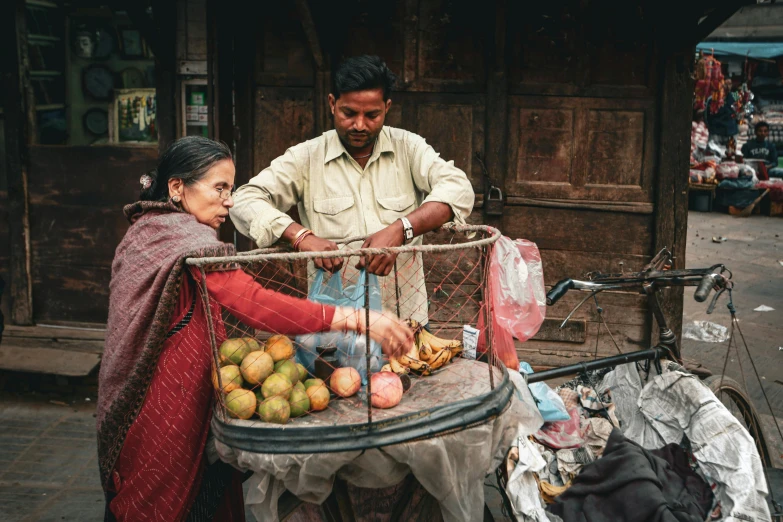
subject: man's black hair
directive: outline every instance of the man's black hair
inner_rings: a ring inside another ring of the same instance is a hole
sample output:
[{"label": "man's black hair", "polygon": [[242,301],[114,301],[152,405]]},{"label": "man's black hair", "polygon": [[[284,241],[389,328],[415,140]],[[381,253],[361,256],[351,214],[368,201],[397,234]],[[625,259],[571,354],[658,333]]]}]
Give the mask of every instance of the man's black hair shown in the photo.
[{"label": "man's black hair", "polygon": [[764,127],[768,129],[769,129],[769,125],[767,122],[763,121],[762,121],[758,123],[757,123],[754,128],[754,133],[756,129]]},{"label": "man's black hair", "polygon": [[342,93],[382,88],[384,101],[388,100],[391,92],[396,82],[396,77],[386,65],[378,56],[363,55],[349,58],[342,62],[335,72],[332,94],[338,99]]}]

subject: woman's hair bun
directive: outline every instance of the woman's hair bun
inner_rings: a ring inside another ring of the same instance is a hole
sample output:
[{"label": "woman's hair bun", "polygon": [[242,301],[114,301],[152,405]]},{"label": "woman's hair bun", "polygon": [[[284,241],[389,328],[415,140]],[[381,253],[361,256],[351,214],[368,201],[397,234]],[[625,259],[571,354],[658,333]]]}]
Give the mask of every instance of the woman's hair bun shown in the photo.
[{"label": "woman's hair bun", "polygon": [[154,195],[157,184],[157,169],[154,169],[141,176],[139,181],[141,186],[140,196],[140,200],[155,200]]}]

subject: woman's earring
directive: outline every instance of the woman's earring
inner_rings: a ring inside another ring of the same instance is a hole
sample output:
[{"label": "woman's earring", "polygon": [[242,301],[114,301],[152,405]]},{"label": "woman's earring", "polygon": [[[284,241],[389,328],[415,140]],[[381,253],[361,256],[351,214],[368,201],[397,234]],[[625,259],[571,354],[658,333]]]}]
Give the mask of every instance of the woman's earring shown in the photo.
[{"label": "woman's earring", "polygon": [[172,200],[175,204],[180,202],[181,199],[179,195],[174,195],[173,197],[172,195]]}]

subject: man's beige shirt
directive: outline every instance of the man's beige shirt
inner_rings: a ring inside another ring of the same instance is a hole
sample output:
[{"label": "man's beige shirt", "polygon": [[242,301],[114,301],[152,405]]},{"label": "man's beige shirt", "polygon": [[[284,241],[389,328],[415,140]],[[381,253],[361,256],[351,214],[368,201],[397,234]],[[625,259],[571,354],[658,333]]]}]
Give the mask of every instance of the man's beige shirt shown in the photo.
[{"label": "man's beige shirt", "polygon": [[[297,204],[302,224],[319,236],[339,243],[349,237],[370,235],[382,229],[427,202],[441,202],[449,205],[454,212],[454,223],[463,224],[473,208],[474,194],[471,185],[464,172],[454,166],[453,161],[446,161],[420,136],[401,129],[384,127],[364,169],[348,154],[335,131],[331,130],[316,138],[290,148],[248,183],[237,190],[230,216],[239,232],[251,238],[262,248],[275,243],[293,221],[285,212]],[[397,282],[401,317],[427,322],[427,298],[421,254],[404,254],[397,257]],[[380,279],[385,308],[396,312],[395,273]],[[347,263],[345,278],[350,279],[354,262]],[[362,243],[352,243],[349,248],[358,248]],[[413,244],[420,244],[422,238],[416,238]]]}]

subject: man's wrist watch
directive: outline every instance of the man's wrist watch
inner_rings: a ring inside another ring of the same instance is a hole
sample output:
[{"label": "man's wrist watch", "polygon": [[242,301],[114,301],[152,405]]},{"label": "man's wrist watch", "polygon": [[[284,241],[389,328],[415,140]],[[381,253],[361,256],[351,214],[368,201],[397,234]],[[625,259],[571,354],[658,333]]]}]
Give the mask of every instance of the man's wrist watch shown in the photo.
[{"label": "man's wrist watch", "polygon": [[414,233],[413,228],[409,220],[405,217],[401,217],[400,220],[403,226],[403,244],[407,244],[411,242],[414,237]]}]

